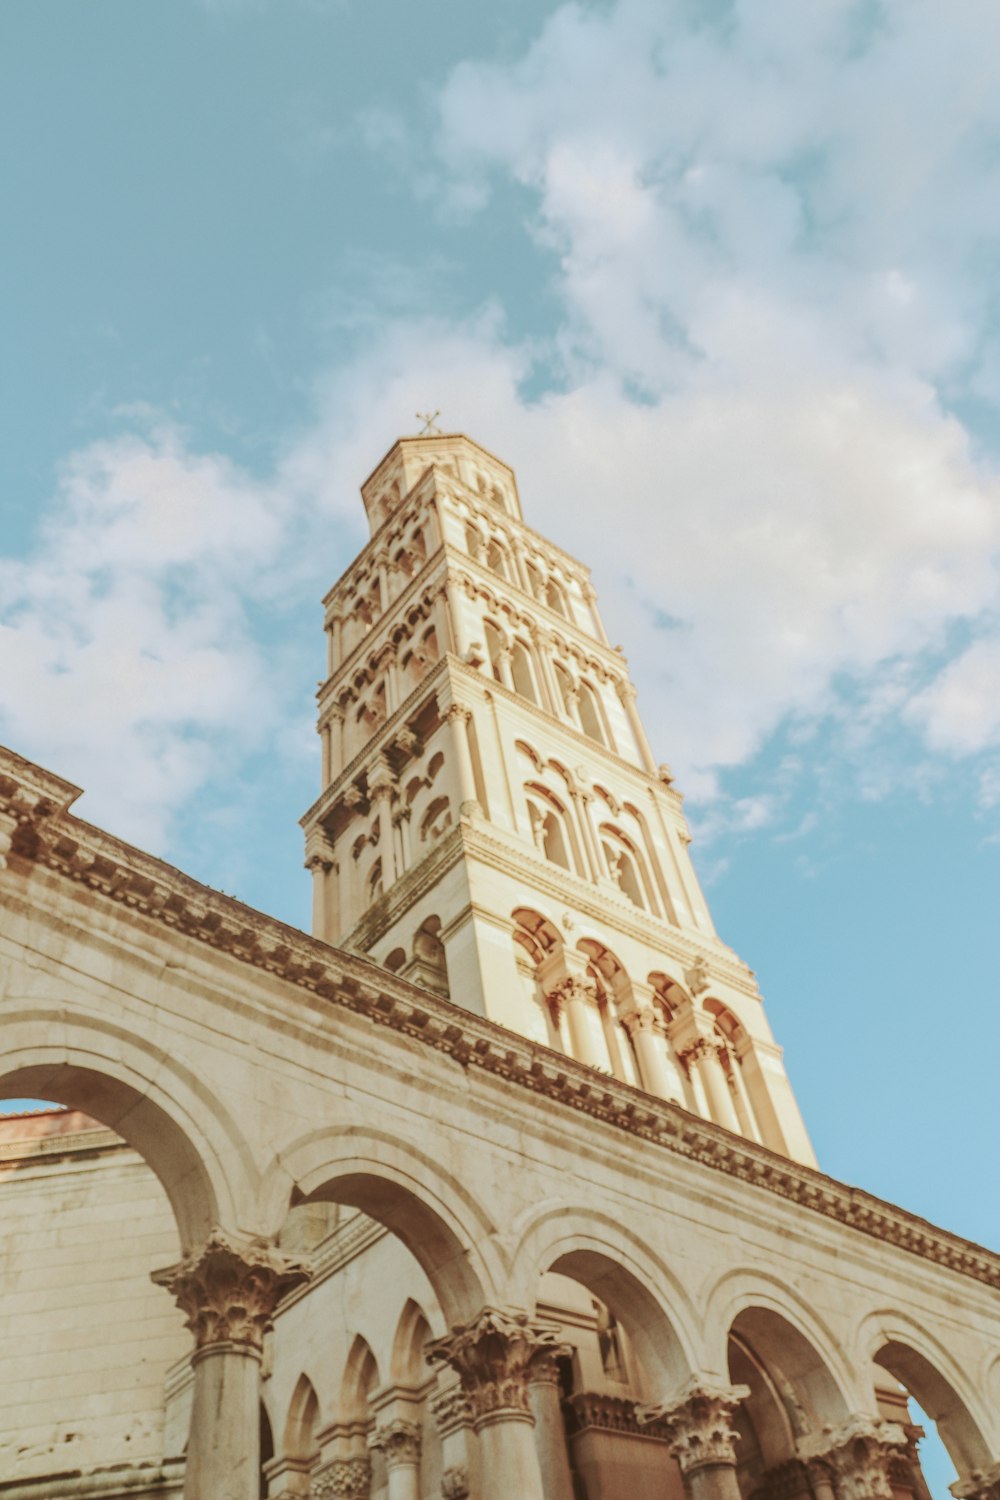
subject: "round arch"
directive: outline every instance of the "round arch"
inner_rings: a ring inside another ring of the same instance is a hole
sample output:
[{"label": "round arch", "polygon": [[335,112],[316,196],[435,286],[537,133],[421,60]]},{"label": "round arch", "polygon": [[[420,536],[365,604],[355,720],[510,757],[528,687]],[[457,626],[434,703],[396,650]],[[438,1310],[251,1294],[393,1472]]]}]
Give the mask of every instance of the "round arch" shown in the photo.
[{"label": "round arch", "polygon": [[[777,1332],[783,1325],[791,1330],[794,1341],[803,1340],[826,1371],[830,1383],[824,1381],[819,1403],[835,1423],[845,1415],[871,1404],[871,1394],[863,1392],[857,1373],[845,1351],[845,1340],[818,1315],[808,1301],[800,1296],[779,1278],[757,1269],[735,1267],[722,1274],[708,1293],[705,1302],[705,1326],[710,1356],[710,1367],[722,1376],[727,1370],[727,1348],[731,1330],[744,1313],[757,1309],[781,1321],[770,1325]],[[765,1332],[765,1346],[771,1342]]]},{"label": "round arch", "polygon": [[447,1323],[460,1323],[472,1318],[486,1304],[496,1301],[504,1280],[504,1267],[496,1261],[495,1227],[486,1212],[461,1181],[412,1144],[382,1131],[348,1127],[310,1133],[281,1153],[266,1173],[262,1194],[262,1213],[271,1233],[276,1235],[292,1202],[305,1200],[338,1202],[357,1209],[383,1225],[405,1245],[427,1275]]},{"label": "round arch", "polygon": [[540,1278],[546,1272],[562,1273],[585,1286],[607,1306],[624,1327],[637,1352],[652,1388],[644,1394],[651,1400],[662,1400],[680,1387],[699,1366],[695,1313],[687,1294],[674,1273],[642,1240],[610,1216],[551,1202],[525,1226],[514,1255],[514,1279],[523,1305],[535,1308]]},{"label": "round arch", "polygon": [[904,1316],[896,1313],[872,1314],[862,1326],[860,1337],[861,1352],[874,1366],[885,1370],[903,1385],[937,1426],[939,1435],[960,1476],[991,1465],[994,1461],[984,1435],[989,1425],[986,1413],[981,1410],[979,1392],[972,1388],[969,1375],[929,1333]]},{"label": "round arch", "polygon": [[218,1224],[253,1228],[257,1184],[249,1147],[216,1095],[195,1073],[159,1047],[155,1048],[125,1028],[89,1017],[77,1021],[67,1020],[64,1009],[7,1012],[0,1027],[0,1095],[39,1098],[80,1110],[117,1133],[142,1156],[161,1183],[175,1215],[183,1255],[201,1244]]}]

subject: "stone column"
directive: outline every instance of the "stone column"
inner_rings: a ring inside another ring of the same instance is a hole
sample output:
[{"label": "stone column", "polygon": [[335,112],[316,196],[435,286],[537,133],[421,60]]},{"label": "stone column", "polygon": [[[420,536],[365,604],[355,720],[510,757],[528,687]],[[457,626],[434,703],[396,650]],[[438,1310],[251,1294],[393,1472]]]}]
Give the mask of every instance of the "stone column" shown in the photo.
[{"label": "stone column", "polygon": [[735,1446],[738,1439],[732,1419],[735,1408],[751,1393],[748,1386],[723,1386],[694,1376],[671,1401],[640,1408],[637,1414],[641,1423],[655,1421],[670,1443],[672,1453],[682,1473],[685,1489],[691,1500],[742,1500],[737,1478]]},{"label": "stone column", "polygon": [[511,663],[512,653],[510,647],[503,647],[497,653],[496,666],[499,673],[499,680],[504,687],[511,692],[515,692]]},{"label": "stone column", "polygon": [[677,1100],[677,1092],[666,1057],[666,1028],[652,1009],[638,1009],[622,1015],[622,1022],[628,1032],[634,1046],[643,1087],[650,1093],[664,1099]]},{"label": "stone column", "polygon": [[546,1500],[533,1433],[534,1423],[528,1396],[528,1375],[532,1363],[542,1350],[557,1347],[558,1330],[550,1325],[532,1320],[523,1312],[485,1308],[472,1322],[455,1328],[450,1336],[429,1343],[425,1348],[429,1363],[446,1363],[457,1371],[472,1409],[473,1424],[480,1443],[482,1474],[482,1500]]},{"label": "stone column", "polygon": [[607,877],[597,832],[592,822],[590,810],[594,800],[594,794],[579,787],[573,787],[570,794],[577,806],[579,829],[590,878],[595,882]]},{"label": "stone column", "polygon": [[951,1492],[958,1500],[1000,1500],[1000,1461],[984,1469],[977,1469],[956,1481],[950,1486]]},{"label": "stone column", "polygon": [[472,756],[468,733],[468,726],[472,716],[471,710],[457,703],[452,703],[443,714],[444,719],[452,728],[461,797],[459,812],[463,813],[482,812],[478,800]]},{"label": "stone column", "polygon": [[345,712],[342,706],[338,705],[330,709],[328,716],[328,722],[330,734],[330,781],[334,780],[343,768],[345,743],[344,732]]},{"label": "stone column", "polygon": [[369,1447],[382,1453],[386,1464],[389,1500],[420,1500],[420,1476],[421,1428],[417,1422],[396,1418],[376,1428],[369,1438]]},{"label": "stone column", "polygon": [[305,1266],[261,1245],[239,1246],[216,1229],[203,1247],[176,1265],[153,1274],[153,1280],[174,1295],[195,1338],[193,1402],[184,1481],[184,1500],[258,1500],[260,1480],[259,1416],[260,1398],[260,1366],[263,1337],[278,1301],[289,1290],[310,1278]]},{"label": "stone column", "polygon": [[553,1012],[553,1018],[558,1029],[561,1015],[565,1015],[571,1055],[579,1061],[595,1068],[607,1069],[607,1059],[601,1055],[596,1045],[594,1032],[589,1022],[589,1009],[595,1002],[593,987],[587,981],[571,976],[545,993]]},{"label": "stone column", "polygon": [[535,1442],[546,1500],[575,1500],[562,1410],[558,1358],[561,1353],[570,1353],[567,1345],[564,1349],[543,1349],[531,1362],[528,1377],[528,1397],[535,1423]]},{"label": "stone column", "polygon": [[907,1435],[901,1425],[865,1415],[856,1415],[838,1427],[814,1434],[799,1442],[799,1454],[812,1469],[819,1459],[833,1476],[837,1500],[893,1500],[889,1469],[893,1460],[908,1457]]}]

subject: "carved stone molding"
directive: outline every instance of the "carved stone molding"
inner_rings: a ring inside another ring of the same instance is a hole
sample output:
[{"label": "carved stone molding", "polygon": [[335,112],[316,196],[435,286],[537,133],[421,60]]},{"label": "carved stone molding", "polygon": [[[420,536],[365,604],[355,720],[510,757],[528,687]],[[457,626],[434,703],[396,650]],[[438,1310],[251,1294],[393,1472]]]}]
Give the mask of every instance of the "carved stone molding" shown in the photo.
[{"label": "carved stone molding", "polygon": [[515,1419],[533,1422],[527,1390],[533,1361],[559,1348],[558,1329],[553,1325],[531,1319],[523,1312],[486,1307],[471,1323],[453,1328],[452,1335],[427,1343],[425,1353],[429,1364],[448,1364],[457,1371],[470,1404],[474,1426],[477,1430],[490,1422]]},{"label": "carved stone molding", "polygon": [[421,1428],[419,1423],[397,1418],[376,1428],[368,1438],[368,1447],[382,1453],[388,1469],[403,1465],[418,1465],[421,1449]]},{"label": "carved stone molding", "polygon": [[203,1247],[174,1266],[153,1273],[152,1280],[172,1293],[185,1315],[186,1325],[193,1333],[198,1351],[217,1343],[233,1343],[261,1352],[264,1334],[270,1325],[276,1304],[286,1293],[309,1279],[312,1273],[302,1262],[286,1257],[265,1246],[238,1247],[221,1230],[215,1230]]},{"label": "carved stone molding", "polygon": [[371,1464],[367,1456],[357,1456],[352,1458],[335,1460],[318,1471],[313,1479],[309,1494],[311,1500],[368,1500],[371,1486]]},{"label": "carved stone molding", "polygon": [[859,1414],[836,1428],[826,1427],[822,1434],[814,1434],[799,1443],[800,1456],[811,1461],[822,1461],[834,1474],[838,1500],[891,1500],[892,1492],[890,1469],[893,1463],[908,1456],[910,1445],[904,1428],[898,1424]]},{"label": "carved stone molding", "polygon": [[950,1485],[951,1493],[959,1500],[1000,1500],[1000,1461],[985,1469],[977,1469]]},{"label": "carved stone molding", "polygon": [[662,1424],[658,1419],[646,1420],[641,1417],[634,1400],[596,1392],[581,1392],[569,1397],[569,1405],[575,1414],[579,1430],[595,1430],[653,1437],[665,1437]]},{"label": "carved stone molding", "polygon": [[639,1421],[645,1424],[655,1422],[670,1444],[672,1452],[683,1474],[688,1475],[702,1468],[724,1465],[734,1466],[736,1461],[735,1445],[739,1439],[732,1422],[732,1414],[741,1401],[750,1395],[749,1387],[718,1385],[695,1377],[685,1385],[673,1400],[638,1408]]}]

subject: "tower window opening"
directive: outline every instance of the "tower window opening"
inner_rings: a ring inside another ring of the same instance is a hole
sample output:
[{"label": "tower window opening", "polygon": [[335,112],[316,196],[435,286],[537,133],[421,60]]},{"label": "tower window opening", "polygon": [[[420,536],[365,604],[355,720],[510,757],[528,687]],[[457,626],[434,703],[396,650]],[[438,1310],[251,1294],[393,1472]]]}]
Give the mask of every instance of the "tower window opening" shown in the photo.
[{"label": "tower window opening", "polygon": [[441,836],[452,823],[452,818],[450,802],[447,797],[441,797],[434,800],[428,808],[421,821],[420,830],[420,836],[421,842],[431,842]]},{"label": "tower window opening", "polygon": [[551,862],[571,871],[575,868],[570,854],[569,841],[564,821],[565,815],[563,809],[540,788],[529,788],[528,811],[532,834],[536,846]]},{"label": "tower window opening", "polygon": [[642,881],[637,854],[617,830],[602,830],[602,845],[610,877],[633,904],[642,909],[647,909],[649,905]]},{"label": "tower window opening", "polygon": [[507,648],[501,631],[492,621],[486,620],[484,624],[484,632],[486,648],[493,677],[497,682],[502,682],[501,659]]},{"label": "tower window opening", "polygon": [[515,640],[511,649],[511,670],[515,690],[520,696],[537,705],[538,698],[529,650],[521,641]]},{"label": "tower window opening", "polygon": [[367,905],[370,905],[383,894],[383,875],[382,860],[378,859],[369,873],[366,884]]},{"label": "tower window opening", "polygon": [[569,617],[568,607],[564,589],[559,581],[555,577],[550,577],[545,590],[545,601],[551,609],[565,618]]},{"label": "tower window opening", "polygon": [[596,691],[589,683],[583,680],[580,684],[578,697],[580,720],[584,733],[601,745],[608,747],[608,739]]},{"label": "tower window opening", "polygon": [[505,580],[509,580],[509,571],[505,551],[494,538],[490,542],[487,550],[486,559],[488,567]]}]

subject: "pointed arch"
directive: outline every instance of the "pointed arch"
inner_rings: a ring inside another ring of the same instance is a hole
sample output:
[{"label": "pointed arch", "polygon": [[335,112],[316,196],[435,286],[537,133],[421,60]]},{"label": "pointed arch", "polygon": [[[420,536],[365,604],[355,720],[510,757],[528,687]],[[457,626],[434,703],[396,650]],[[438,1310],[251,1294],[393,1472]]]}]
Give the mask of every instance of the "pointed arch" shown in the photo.
[{"label": "pointed arch", "polygon": [[394,1384],[413,1387],[422,1383],[428,1376],[428,1368],[424,1356],[424,1348],[432,1334],[430,1323],[423,1310],[414,1299],[410,1298],[406,1302],[399,1319],[393,1341],[391,1359],[391,1378]]},{"label": "pointed arch", "polygon": [[319,1403],[314,1386],[306,1374],[302,1373],[297,1380],[289,1404],[283,1435],[283,1456],[303,1462],[313,1462],[318,1455]]},{"label": "pointed arch", "polygon": [[346,1360],[340,1388],[338,1417],[340,1422],[346,1426],[366,1427],[369,1416],[369,1398],[381,1383],[377,1361],[366,1339],[360,1333],[355,1335]]}]

